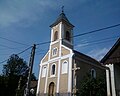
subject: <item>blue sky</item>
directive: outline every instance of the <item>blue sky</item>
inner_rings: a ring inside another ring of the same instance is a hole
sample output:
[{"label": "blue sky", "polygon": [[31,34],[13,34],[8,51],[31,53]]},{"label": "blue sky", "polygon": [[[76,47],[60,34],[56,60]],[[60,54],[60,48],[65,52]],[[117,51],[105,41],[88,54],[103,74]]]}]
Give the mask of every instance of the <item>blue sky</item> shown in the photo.
[{"label": "blue sky", "polygon": [[[74,29],[74,35],[80,34],[86,32],[113,25],[118,24],[120,23],[120,0],[0,0],[0,38],[0,51],[0,61],[4,61],[4,60],[8,59],[11,54],[19,53],[21,51],[35,43],[39,43],[47,41],[51,40],[50,39],[50,29],[49,25],[50,25],[54,22],[61,12],[61,6],[65,5],[64,10],[64,11],[67,17],[71,23],[75,26]],[[74,38],[74,49],[75,49],[98,60],[100,60],[108,51],[113,45],[120,36],[120,26],[113,28],[94,33]],[[49,48],[49,44],[38,46],[37,45],[33,72],[34,72],[36,76],[38,76],[39,68],[39,64],[41,59],[45,54]],[[18,56],[20,56],[28,62],[29,60],[30,53],[31,49]],[[99,40],[103,40],[105,38],[112,38],[101,42],[93,43],[89,44],[88,42],[90,42]],[[7,39],[26,44],[26,45],[19,44],[11,42],[1,38],[7,38]],[[2,72],[3,64],[5,64],[6,63],[2,63],[1,65],[0,63],[0,73]]]}]

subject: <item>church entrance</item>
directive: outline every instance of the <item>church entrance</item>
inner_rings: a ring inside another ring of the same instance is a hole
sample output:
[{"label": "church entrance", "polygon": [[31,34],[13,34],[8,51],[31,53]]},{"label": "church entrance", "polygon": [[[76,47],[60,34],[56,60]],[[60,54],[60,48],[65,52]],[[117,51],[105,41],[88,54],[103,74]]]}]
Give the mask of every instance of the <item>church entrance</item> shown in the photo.
[{"label": "church entrance", "polygon": [[49,88],[48,93],[49,91],[48,96],[54,96],[54,86],[55,86],[54,82],[52,82],[49,84]]}]

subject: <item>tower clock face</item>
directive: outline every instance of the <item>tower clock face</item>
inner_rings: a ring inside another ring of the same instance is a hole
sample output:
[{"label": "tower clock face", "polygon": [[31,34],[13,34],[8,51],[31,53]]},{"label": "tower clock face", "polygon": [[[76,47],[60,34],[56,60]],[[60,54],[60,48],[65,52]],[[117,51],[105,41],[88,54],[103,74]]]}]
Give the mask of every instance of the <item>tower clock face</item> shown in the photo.
[{"label": "tower clock face", "polygon": [[56,56],[58,52],[58,48],[56,47],[52,49],[52,56]]}]

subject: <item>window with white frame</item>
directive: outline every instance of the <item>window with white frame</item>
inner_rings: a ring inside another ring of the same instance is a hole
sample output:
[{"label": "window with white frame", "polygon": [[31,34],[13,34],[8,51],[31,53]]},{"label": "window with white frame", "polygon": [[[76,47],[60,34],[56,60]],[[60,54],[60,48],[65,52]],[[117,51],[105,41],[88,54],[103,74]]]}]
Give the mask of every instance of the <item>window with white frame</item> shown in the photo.
[{"label": "window with white frame", "polygon": [[58,48],[56,47],[54,48],[53,48],[52,52],[52,56],[56,56],[57,54]]},{"label": "window with white frame", "polygon": [[42,77],[46,77],[46,73],[47,69],[46,66],[43,66],[42,71]]},{"label": "window with white frame", "polygon": [[55,75],[56,68],[55,64],[52,64],[51,69],[51,75]]},{"label": "window with white frame", "polygon": [[96,78],[96,70],[95,69],[91,69],[91,76],[92,78]]},{"label": "window with white frame", "polygon": [[66,61],[63,61],[62,66],[62,74],[63,74],[67,73],[68,69],[68,61],[64,60]]}]

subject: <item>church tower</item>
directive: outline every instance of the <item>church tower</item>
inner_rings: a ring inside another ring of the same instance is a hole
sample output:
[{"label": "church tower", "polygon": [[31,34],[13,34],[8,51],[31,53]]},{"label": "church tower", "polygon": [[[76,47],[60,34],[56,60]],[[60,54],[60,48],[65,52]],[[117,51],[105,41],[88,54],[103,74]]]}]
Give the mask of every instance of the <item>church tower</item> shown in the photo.
[{"label": "church tower", "polygon": [[37,91],[37,95],[40,96],[46,95],[47,96],[57,96],[55,95],[61,96],[59,95],[66,96],[70,96],[70,95],[72,91],[72,62],[73,50],[72,52],[73,46],[73,37],[72,39],[73,33],[73,27],[74,27],[69,21],[66,16],[64,12],[62,10],[62,12],[58,17],[55,22],[51,25],[50,24],[51,30],[51,39],[50,46],[48,51],[41,61],[40,68],[38,84]]},{"label": "church tower", "polygon": [[[73,27],[74,27],[69,21],[63,11],[62,12],[58,17],[56,21],[50,26],[51,28],[51,40],[48,52],[46,54],[42,59],[40,63],[40,67],[38,83],[37,90],[37,96],[72,96],[73,94],[79,96],[80,96],[81,88],[81,81],[85,80],[84,79],[84,75],[85,77],[87,73],[91,74],[91,78],[97,78],[101,76],[101,74],[105,74],[105,69],[99,62],[92,58],[84,54],[77,51],[73,50]],[[94,95],[91,96],[95,96],[95,93]]]},{"label": "church tower", "polygon": [[62,41],[61,44],[62,44],[72,49],[73,49],[73,37],[72,39],[73,33],[73,27],[74,27],[69,21],[65,15],[63,11],[62,12],[54,23],[50,26],[51,28],[51,44],[55,41]]}]

